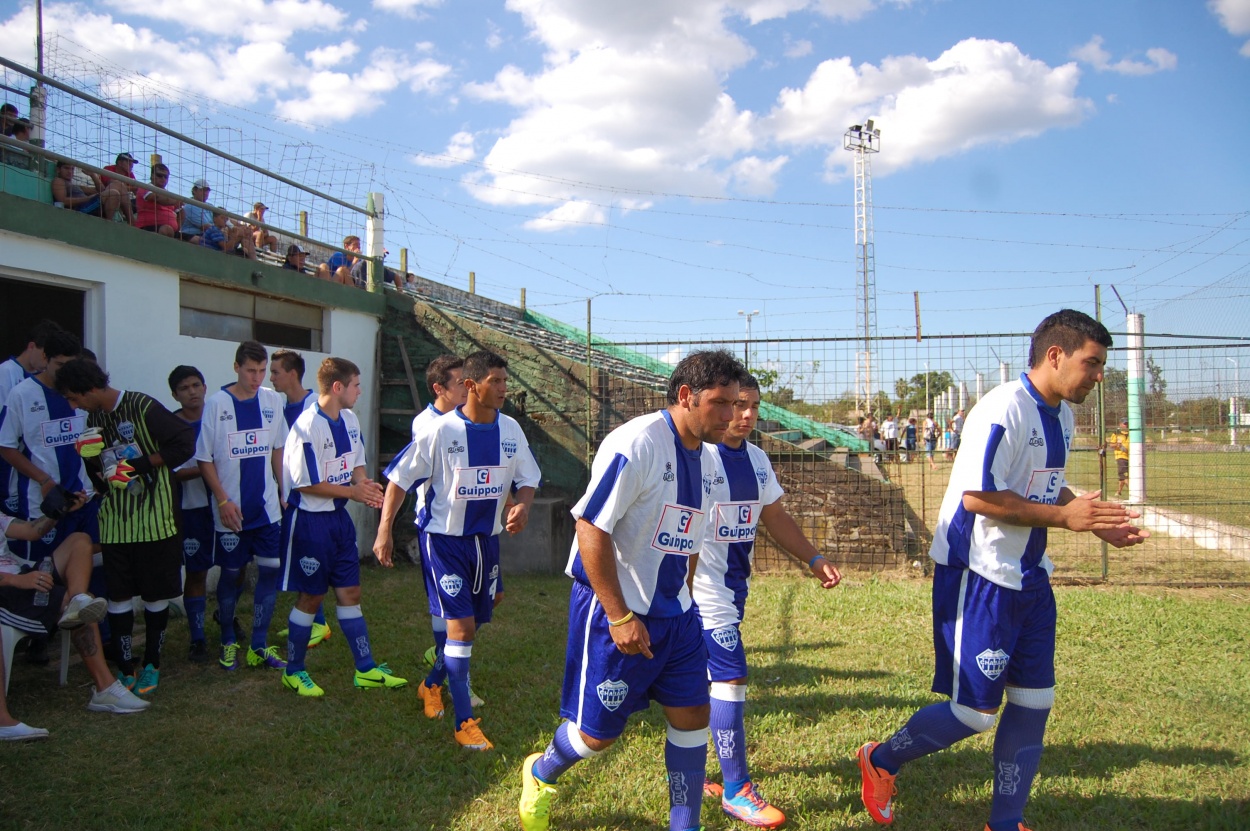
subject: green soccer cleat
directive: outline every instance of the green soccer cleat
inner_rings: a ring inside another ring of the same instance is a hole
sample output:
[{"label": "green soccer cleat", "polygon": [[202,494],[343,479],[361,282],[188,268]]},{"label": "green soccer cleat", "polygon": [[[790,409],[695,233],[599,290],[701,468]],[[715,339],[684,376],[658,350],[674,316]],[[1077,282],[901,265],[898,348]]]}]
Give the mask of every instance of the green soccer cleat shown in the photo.
[{"label": "green soccer cleat", "polygon": [[246,658],[246,662],[249,667],[265,667],[275,669],[285,669],[287,662],[281,659],[276,646],[268,646],[262,650],[248,649]]},{"label": "green soccer cleat", "polygon": [[395,676],[387,664],[383,663],[366,672],[356,671],[354,678],[354,686],[359,689],[378,688],[399,688],[404,686],[408,683],[407,679]]},{"label": "green soccer cleat", "polygon": [[557,795],[557,789],[553,786],[537,779],[533,774],[533,766],[542,757],[543,753],[533,753],[525,759],[522,766],[523,789],[518,808],[521,824],[524,831],[546,831],[549,827],[549,813],[551,800]]},{"label": "green soccer cleat", "polygon": [[435,666],[437,659],[437,646],[431,646],[424,652],[424,660],[427,666],[431,668]]},{"label": "green soccer cleat", "polygon": [[292,675],[284,671],[282,675],[282,683],[286,688],[294,690],[302,697],[320,697],[324,695],[324,690],[314,683],[306,671],[300,671]]},{"label": "green soccer cleat", "polygon": [[134,692],[141,695],[148,695],[152,693],[157,689],[159,682],[159,670],[151,664],[147,664],[145,668],[141,671],[133,688]]},{"label": "green soccer cleat", "polygon": [[227,671],[235,671],[238,667],[238,643],[222,644],[219,662],[220,667]]}]

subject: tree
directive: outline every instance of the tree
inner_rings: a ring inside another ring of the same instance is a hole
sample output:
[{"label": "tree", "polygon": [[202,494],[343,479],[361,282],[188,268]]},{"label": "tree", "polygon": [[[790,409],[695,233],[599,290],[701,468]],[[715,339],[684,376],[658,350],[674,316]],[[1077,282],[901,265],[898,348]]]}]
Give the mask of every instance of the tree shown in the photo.
[{"label": "tree", "polygon": [[[955,385],[955,380],[952,374],[948,372],[930,371],[914,375],[908,380],[899,377],[894,384],[896,401],[893,405],[897,412],[905,416],[913,411],[924,413],[933,399],[942,392]],[[926,377],[929,382],[926,387]]]}]

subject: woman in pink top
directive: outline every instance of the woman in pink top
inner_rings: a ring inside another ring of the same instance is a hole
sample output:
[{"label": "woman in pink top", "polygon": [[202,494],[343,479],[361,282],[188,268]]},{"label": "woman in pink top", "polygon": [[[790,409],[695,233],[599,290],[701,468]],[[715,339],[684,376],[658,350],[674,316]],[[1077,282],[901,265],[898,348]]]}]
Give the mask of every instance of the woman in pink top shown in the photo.
[{"label": "woman in pink top", "polygon": [[[136,194],[135,224],[141,229],[156,232],[173,238],[181,223],[178,215],[181,204],[179,200],[144,189],[138,188]],[[168,166],[158,163],[152,167],[151,183],[158,187],[167,189],[170,175]]]}]

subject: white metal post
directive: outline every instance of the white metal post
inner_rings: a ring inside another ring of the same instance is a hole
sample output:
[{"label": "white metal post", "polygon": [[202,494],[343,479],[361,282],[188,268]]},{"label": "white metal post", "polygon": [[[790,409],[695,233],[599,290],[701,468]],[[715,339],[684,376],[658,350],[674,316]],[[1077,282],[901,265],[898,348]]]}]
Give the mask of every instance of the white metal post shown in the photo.
[{"label": "white metal post", "polygon": [[1131,313],[1127,317],[1128,347],[1128,366],[1127,377],[1128,411],[1130,443],[1129,450],[1129,502],[1142,505],[1146,498],[1146,474],[1144,434],[1144,408],[1146,375],[1145,368],[1146,364],[1144,348],[1144,315]]}]

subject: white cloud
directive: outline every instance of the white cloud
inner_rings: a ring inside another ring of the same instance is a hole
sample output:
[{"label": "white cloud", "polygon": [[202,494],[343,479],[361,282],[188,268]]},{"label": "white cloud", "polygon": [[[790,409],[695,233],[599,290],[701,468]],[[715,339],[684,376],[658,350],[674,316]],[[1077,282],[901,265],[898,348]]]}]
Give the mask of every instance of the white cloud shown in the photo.
[{"label": "white cloud", "polygon": [[1103,38],[1096,34],[1086,43],[1072,50],[1071,55],[1074,59],[1087,63],[1100,72],[1110,71],[1119,74],[1136,76],[1152,74],[1159,71],[1176,69],[1178,57],[1167,49],[1157,47],[1146,50],[1147,61],[1132,60],[1125,58],[1112,63],[1111,54],[1103,48]]},{"label": "white cloud", "polygon": [[526,229],[534,231],[557,231],[588,224],[601,225],[606,222],[606,214],[601,206],[574,200],[565,203],[537,218],[523,223]]},{"label": "white cloud", "polygon": [[275,110],[285,117],[315,123],[323,123],[347,120],[357,115],[372,112],[384,103],[386,94],[405,84],[414,92],[429,92],[439,89],[442,80],[450,73],[450,67],[427,59],[412,63],[396,50],[378,49],[371,55],[369,64],[355,74],[325,70],[313,72],[302,81],[304,95],[276,102]]},{"label": "white cloud", "polygon": [[332,44],[306,52],[304,56],[315,69],[326,69],[350,60],[359,52],[359,47],[351,40],[338,44]]},{"label": "white cloud", "polygon": [[126,0],[105,0],[105,4],[127,14],[178,24],[194,34],[211,34],[226,38],[254,41],[284,41],[297,31],[335,31],[346,22],[347,14],[324,0],[183,0],[147,0],[139,4]]},{"label": "white cloud", "polygon": [[745,157],[732,164],[729,169],[735,190],[745,195],[755,197],[765,197],[773,195],[776,188],[776,176],[788,161],[788,157],[783,155],[767,160],[752,156]]},{"label": "white cloud", "polygon": [[[1210,0],[1207,7],[1220,20],[1220,25],[1232,35],[1238,37],[1250,35],[1250,0]],[[1250,57],[1250,41],[1246,41],[1238,52],[1245,57]]]},{"label": "white cloud", "polygon": [[486,39],[487,48],[493,51],[497,49],[503,44],[504,40],[501,28],[492,21],[487,20],[488,31],[488,35]]},{"label": "white cloud", "polygon": [[[879,3],[872,0],[731,0],[727,5],[749,21],[752,25],[768,20],[782,18],[799,11],[809,10],[830,18],[846,21],[856,20],[866,15]],[[907,0],[899,4],[905,5]]]},{"label": "white cloud", "polygon": [[811,41],[805,40],[791,41],[787,35],[786,40],[786,46],[784,52],[785,56],[791,58],[797,58],[806,56],[812,53],[813,49],[813,45]]},{"label": "white cloud", "polygon": [[431,154],[421,153],[414,156],[412,160],[418,166],[440,168],[452,167],[476,159],[475,140],[473,134],[469,132],[461,131],[452,136],[446,149],[442,154]]},{"label": "white cloud", "polygon": [[1092,103],[1075,95],[1080,70],[1073,64],[1053,67],[1024,55],[1014,44],[967,38],[932,60],[911,56],[886,58],[879,66],[864,63],[856,70],[848,57],[821,62],[802,89],[783,89],[773,110],[759,125],[781,144],[832,148],[826,162],[830,176],[839,176],[849,166],[851,155],[841,150],[841,137],[849,125],[875,116],[882,131],[883,151],[873,160],[876,171],[887,172],[950,155],[984,143],[1013,141],[1077,123],[1092,109]]},{"label": "white cloud", "polygon": [[372,4],[375,9],[393,12],[406,17],[421,17],[420,9],[429,8],[434,8],[442,4],[442,0],[372,0]]}]

